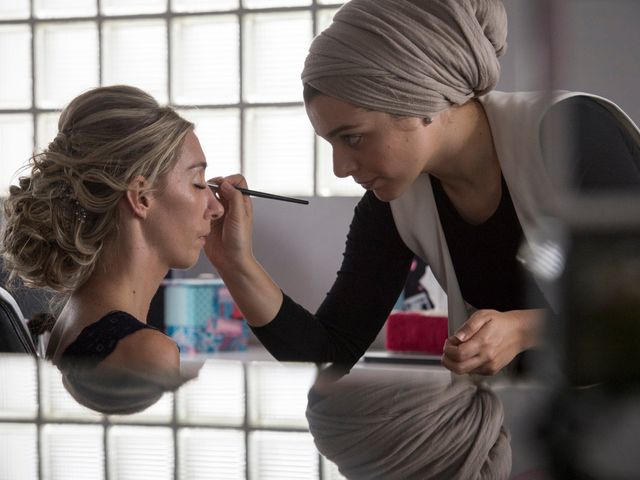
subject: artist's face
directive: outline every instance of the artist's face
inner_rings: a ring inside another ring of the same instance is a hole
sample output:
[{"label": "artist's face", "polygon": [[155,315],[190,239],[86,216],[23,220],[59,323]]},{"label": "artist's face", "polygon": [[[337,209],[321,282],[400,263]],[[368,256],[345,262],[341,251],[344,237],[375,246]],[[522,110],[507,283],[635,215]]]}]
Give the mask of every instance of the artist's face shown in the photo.
[{"label": "artist's face", "polygon": [[334,174],[339,177],[350,176],[366,190],[372,190],[381,201],[390,201],[400,196],[426,168],[430,160],[437,152],[436,136],[430,130],[433,125],[425,123],[423,119],[412,117],[395,117],[386,113],[367,110],[329,96],[317,95],[306,106],[307,114],[316,133],[331,144],[333,152],[333,164]]},{"label": "artist's face", "polygon": [[167,174],[164,187],[154,199],[154,208],[148,223],[152,225],[152,234],[157,252],[170,268],[187,268],[195,264],[210,230],[211,219],[222,217],[224,208],[207,185],[205,179],[206,160],[195,133],[190,132],[185,138],[180,155],[171,171]]}]

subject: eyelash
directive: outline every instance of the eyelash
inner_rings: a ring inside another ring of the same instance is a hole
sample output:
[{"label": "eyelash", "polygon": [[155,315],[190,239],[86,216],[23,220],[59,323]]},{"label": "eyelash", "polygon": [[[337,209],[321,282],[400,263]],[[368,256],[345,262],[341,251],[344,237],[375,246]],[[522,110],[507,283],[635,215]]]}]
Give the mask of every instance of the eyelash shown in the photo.
[{"label": "eyelash", "polygon": [[207,186],[205,185],[198,184],[194,184],[194,185],[196,188],[201,189],[203,190],[207,188]]}]

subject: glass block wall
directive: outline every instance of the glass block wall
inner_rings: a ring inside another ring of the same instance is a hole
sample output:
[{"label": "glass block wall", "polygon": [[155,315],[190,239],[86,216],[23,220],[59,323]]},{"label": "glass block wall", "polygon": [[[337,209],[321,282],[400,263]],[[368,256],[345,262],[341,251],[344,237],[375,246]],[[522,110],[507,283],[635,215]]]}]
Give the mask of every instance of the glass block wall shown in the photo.
[{"label": "glass block wall", "polygon": [[127,479],[241,480],[342,479],[336,467],[317,453],[304,416],[308,390],[315,378],[316,368],[314,364],[283,364],[272,361],[244,362],[233,360],[208,360],[196,378],[174,393],[167,393],[155,404],[141,413],[123,416],[99,414],[76,403],[64,388],[59,371],[51,364],[22,355],[0,354],[0,479],[84,480]]},{"label": "glass block wall", "polygon": [[162,103],[169,103],[194,122],[210,166],[207,173],[210,177],[240,172],[246,175],[251,187],[286,194],[304,196],[361,195],[361,188],[350,179],[339,179],[333,176],[330,148],[315,138],[303,107],[300,74],[311,38],[327,26],[342,0],[0,0],[0,184],[0,195],[4,195],[32,152],[44,148],[56,134],[58,113],[70,99],[91,87],[121,83],[132,84],[150,92]]}]

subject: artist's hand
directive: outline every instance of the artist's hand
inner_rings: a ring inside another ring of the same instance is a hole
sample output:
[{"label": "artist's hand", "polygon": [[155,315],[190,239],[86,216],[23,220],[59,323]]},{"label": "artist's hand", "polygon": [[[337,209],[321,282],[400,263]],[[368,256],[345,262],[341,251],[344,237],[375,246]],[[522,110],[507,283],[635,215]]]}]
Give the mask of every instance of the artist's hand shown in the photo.
[{"label": "artist's hand", "polygon": [[246,180],[240,175],[233,175],[223,179],[218,177],[212,181],[221,187],[215,190],[225,209],[223,217],[211,221],[211,232],[206,241],[204,248],[206,254],[217,270],[249,325],[257,327],[266,325],[275,318],[283,302],[283,292],[257,261],[252,253],[252,207],[250,199],[235,188],[235,186],[247,188]]},{"label": "artist's hand", "polygon": [[247,188],[247,182],[242,175],[236,174],[224,178],[218,177],[209,182],[220,185],[215,193],[224,207],[225,212],[223,216],[211,221],[211,232],[207,239],[204,248],[205,253],[209,259],[218,270],[232,269],[253,258],[252,247],[252,207],[250,199],[234,188],[236,186]]},{"label": "artist's hand", "polygon": [[537,345],[544,310],[517,310],[505,312],[501,312],[494,310],[478,310],[452,335],[445,342],[442,362],[445,367],[458,374],[475,373],[486,375],[494,375],[514,359],[518,353]]}]

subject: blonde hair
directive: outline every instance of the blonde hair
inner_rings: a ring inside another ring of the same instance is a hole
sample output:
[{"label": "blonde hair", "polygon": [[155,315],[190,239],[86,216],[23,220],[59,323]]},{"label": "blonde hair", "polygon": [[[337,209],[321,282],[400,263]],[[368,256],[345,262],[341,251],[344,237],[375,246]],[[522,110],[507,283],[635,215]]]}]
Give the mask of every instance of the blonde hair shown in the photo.
[{"label": "blonde hair", "polygon": [[28,175],[20,177],[17,186],[11,186],[9,197],[4,201],[5,227],[0,248],[11,279],[20,278],[27,286],[45,288],[64,294],[70,294],[87,280],[99,259],[106,242],[118,227],[118,204],[134,177],[143,176],[153,188],[160,188],[164,174],[169,172],[178,157],[185,136],[194,126],[170,108],[161,105],[150,95],[135,87],[120,85],[92,89],[73,99],[60,114],[57,135],[44,151],[32,156],[27,167]]}]

